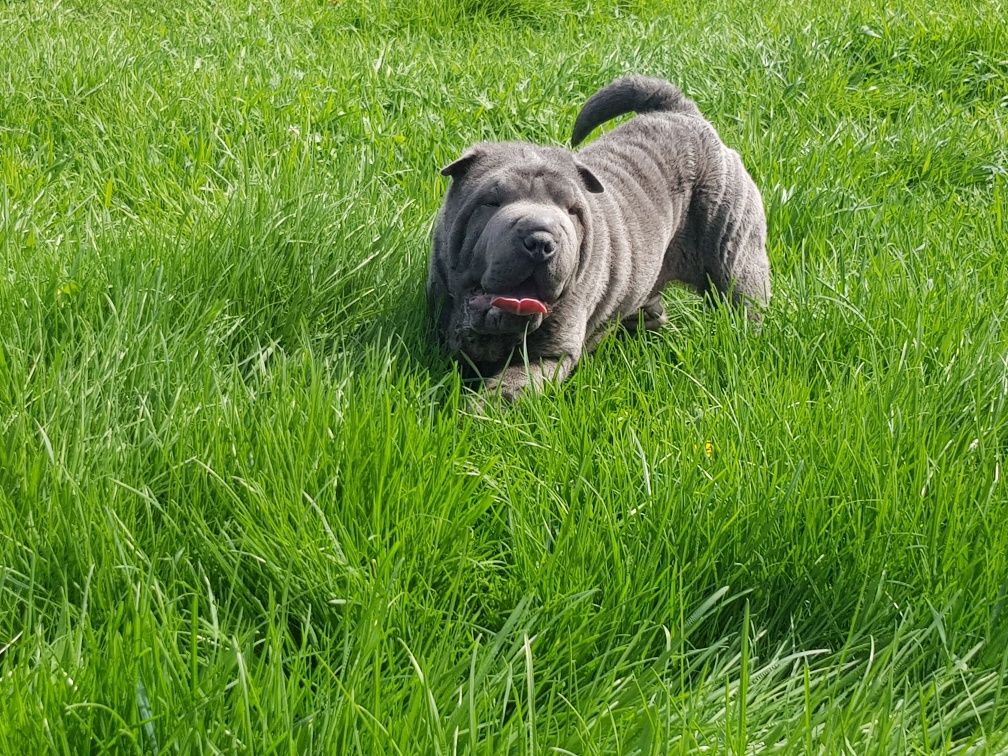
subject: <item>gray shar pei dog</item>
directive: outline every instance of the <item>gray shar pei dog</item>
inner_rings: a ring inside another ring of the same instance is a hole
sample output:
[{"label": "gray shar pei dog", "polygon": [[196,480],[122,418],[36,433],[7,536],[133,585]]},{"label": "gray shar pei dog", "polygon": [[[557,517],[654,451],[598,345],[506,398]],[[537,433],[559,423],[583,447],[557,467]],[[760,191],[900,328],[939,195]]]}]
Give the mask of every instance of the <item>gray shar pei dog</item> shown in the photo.
[{"label": "gray shar pei dog", "polygon": [[539,389],[546,380],[565,380],[584,353],[593,349],[611,324],[658,329],[667,321],[660,293],[669,282],[680,282],[700,293],[720,294],[743,305],[756,322],[770,297],[770,266],[765,248],[766,224],[761,195],[736,152],[724,145],[713,127],[677,87],[658,79],[629,75],[601,89],[588,100],[575,121],[571,140],[575,147],[597,126],[628,112],[640,114],[577,151],[516,142],[476,144],[440,171],[453,180],[436,220],[426,293],[437,328],[449,350],[483,379],[484,386],[512,399],[528,387]]}]

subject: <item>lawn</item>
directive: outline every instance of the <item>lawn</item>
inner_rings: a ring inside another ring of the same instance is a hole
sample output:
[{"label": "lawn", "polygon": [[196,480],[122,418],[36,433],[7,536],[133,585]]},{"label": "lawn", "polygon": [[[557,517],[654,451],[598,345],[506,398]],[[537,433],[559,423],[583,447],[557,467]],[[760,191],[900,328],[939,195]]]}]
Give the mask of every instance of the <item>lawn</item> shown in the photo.
[{"label": "lawn", "polygon": [[[1008,33],[1003,2],[893,3],[814,0],[808,4],[629,0],[407,0],[100,2],[96,0],[17,0],[0,4],[0,753],[140,753],[852,753],[1006,752],[1008,740]],[[579,105],[600,86],[626,71],[662,76],[682,86],[747,163],[766,203],[775,298],[761,330],[680,290],[667,294],[671,323],[663,333],[608,338],[563,386],[474,417],[453,366],[428,331],[423,290],[432,220],[446,186],[437,169],[479,138],[565,143]]]}]

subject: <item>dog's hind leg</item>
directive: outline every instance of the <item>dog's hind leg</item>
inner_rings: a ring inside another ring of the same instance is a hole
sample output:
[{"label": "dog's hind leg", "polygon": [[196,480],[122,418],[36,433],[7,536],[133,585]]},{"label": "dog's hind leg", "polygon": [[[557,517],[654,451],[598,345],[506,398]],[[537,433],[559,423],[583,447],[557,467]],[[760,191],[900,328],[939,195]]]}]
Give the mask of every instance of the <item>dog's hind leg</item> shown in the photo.
[{"label": "dog's hind leg", "polygon": [[709,246],[706,251],[706,266],[711,285],[716,293],[743,307],[751,320],[758,322],[771,297],[770,266],[766,249],[766,220],[761,196],[737,154],[729,150],[723,165],[727,172],[720,176],[720,194],[713,210],[709,215],[705,233]]},{"label": "dog's hind leg", "polygon": [[742,306],[751,322],[759,323],[770,299],[770,269],[764,246],[764,238],[759,230],[752,233],[747,245],[743,246],[740,254],[732,254],[729,258],[732,264],[728,266],[717,266],[710,273],[710,284],[707,293],[707,300],[713,304],[719,299],[727,299],[733,303]]},{"label": "dog's hind leg", "polygon": [[642,326],[644,330],[657,331],[668,323],[668,317],[665,311],[664,305],[660,292],[645,303],[639,310],[621,321],[622,326],[631,333],[638,331]]}]

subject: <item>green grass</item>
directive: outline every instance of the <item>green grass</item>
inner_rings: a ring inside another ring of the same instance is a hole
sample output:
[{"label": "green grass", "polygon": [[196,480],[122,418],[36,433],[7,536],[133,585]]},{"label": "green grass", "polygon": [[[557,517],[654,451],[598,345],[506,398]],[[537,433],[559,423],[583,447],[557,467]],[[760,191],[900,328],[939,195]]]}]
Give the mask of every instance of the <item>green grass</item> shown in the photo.
[{"label": "green grass", "polygon": [[[86,0],[23,0],[0,4],[0,742],[3,752],[496,753],[994,753],[1008,750],[1008,228],[1008,29],[1003,2],[906,3],[882,11],[864,0],[766,5],[652,1],[485,0],[109,3]],[[776,299],[759,334],[735,314],[670,291],[671,326],[663,333],[607,340],[566,385],[481,419],[468,416],[453,365],[436,349],[424,319],[423,286],[431,221],[445,186],[436,170],[478,138],[564,142],[580,103],[622,71],[661,75],[682,85],[742,156],[765,196]]]}]

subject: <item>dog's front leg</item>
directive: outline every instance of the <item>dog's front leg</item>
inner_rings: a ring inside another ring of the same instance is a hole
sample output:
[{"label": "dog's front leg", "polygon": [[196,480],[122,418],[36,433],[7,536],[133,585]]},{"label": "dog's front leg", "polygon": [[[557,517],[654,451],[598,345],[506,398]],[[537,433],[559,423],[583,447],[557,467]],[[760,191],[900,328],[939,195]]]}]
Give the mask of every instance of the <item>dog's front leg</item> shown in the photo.
[{"label": "dog's front leg", "polygon": [[496,396],[507,402],[515,400],[523,393],[529,391],[538,393],[549,383],[560,383],[569,377],[583,353],[587,318],[582,312],[569,310],[557,312],[535,332],[529,335],[526,343],[513,352],[508,363],[499,372],[484,377],[482,386],[475,399],[475,409],[480,410]]},{"label": "dog's front leg", "polygon": [[588,318],[586,313],[569,308],[558,311],[535,332],[529,336],[526,350],[513,356],[510,364],[497,374],[484,380],[484,391],[486,395],[499,395],[507,401],[512,401],[525,391],[541,392],[547,383],[560,383],[567,379],[573,371],[583,352]]},{"label": "dog's front leg", "polygon": [[548,382],[561,383],[571,374],[577,359],[571,355],[565,355],[558,357],[539,357],[526,363],[522,362],[508,365],[501,372],[484,380],[484,391],[491,395],[498,395],[507,401],[513,401],[524,391],[529,390],[540,392]]}]

